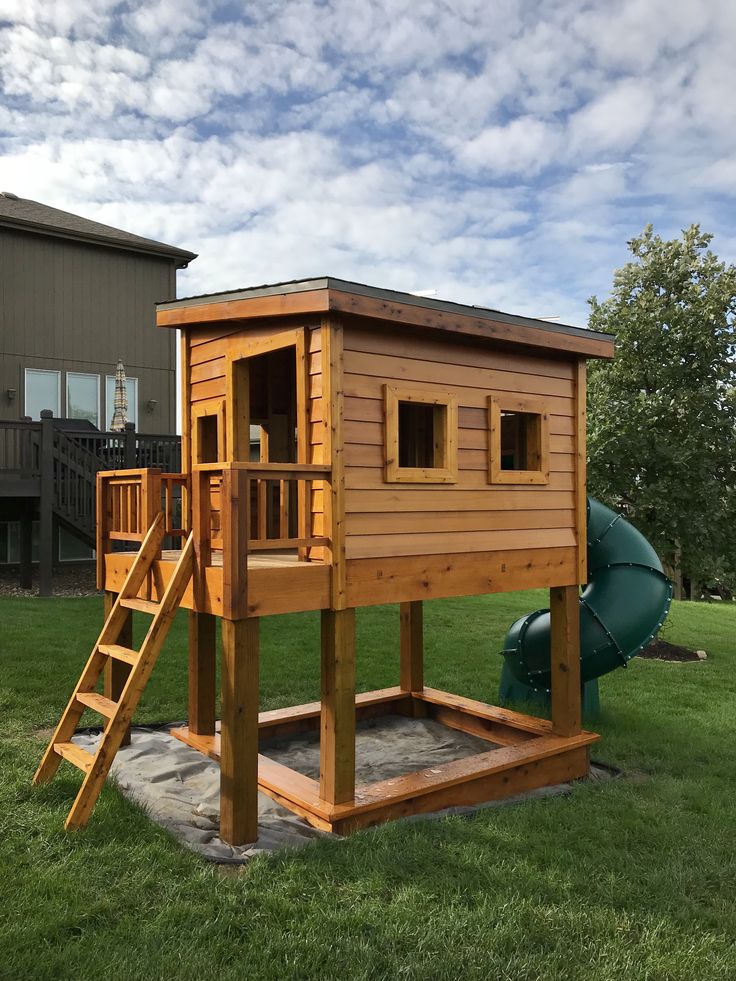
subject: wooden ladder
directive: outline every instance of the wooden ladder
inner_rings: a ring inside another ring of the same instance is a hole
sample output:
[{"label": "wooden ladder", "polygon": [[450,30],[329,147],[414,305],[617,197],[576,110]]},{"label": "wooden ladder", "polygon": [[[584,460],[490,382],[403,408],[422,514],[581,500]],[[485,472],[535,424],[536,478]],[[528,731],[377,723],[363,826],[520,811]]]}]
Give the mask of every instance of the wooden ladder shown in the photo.
[{"label": "wooden ladder", "polygon": [[[104,784],[106,777],[127,730],[144,688],[150,676],[193,570],[194,549],[192,533],[188,538],[160,602],[138,599],[137,594],[160,550],[164,535],[164,516],[160,512],[153,522],[138,552],[34,777],[34,784],[45,783],[53,777],[63,757],[76,766],[86,775],[65,823],[67,829],[79,828],[86,825]],[[91,754],[70,740],[85,709],[91,709],[107,720],[95,753]],[[94,691],[109,657],[130,665],[131,669],[118,701],[113,701]],[[131,650],[117,643],[129,610],[137,610],[150,614],[153,618],[140,650]]]}]

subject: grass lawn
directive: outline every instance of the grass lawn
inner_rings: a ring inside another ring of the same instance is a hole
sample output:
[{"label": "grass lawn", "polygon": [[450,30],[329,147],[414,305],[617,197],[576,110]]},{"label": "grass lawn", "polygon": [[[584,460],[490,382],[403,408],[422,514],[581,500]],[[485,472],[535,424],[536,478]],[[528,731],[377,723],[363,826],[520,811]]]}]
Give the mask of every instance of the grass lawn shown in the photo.
[{"label": "grass lawn", "polygon": [[[708,650],[706,663],[674,664],[638,660],[600,682],[604,716],[594,724],[603,737],[593,754],[624,769],[625,778],[596,785],[580,784],[570,796],[487,811],[474,817],[392,825],[254,861],[237,873],[222,872],[185,851],[110,787],[105,789],[87,831],[68,835],[61,830],[80,778],[66,763],[50,786],[32,789],[30,780],[43,748],[35,730],[55,724],[100,626],[100,599],[7,600],[0,600],[0,974],[5,979],[374,979],[534,979],[576,981],[627,979],[735,979],[736,969],[736,605],[674,604],[666,636],[670,641]],[[492,702],[496,696],[504,631],[513,618],[546,603],[542,592],[428,603],[425,611],[428,684]],[[307,614],[264,620],[261,695],[264,709],[318,698],[318,617]],[[358,685],[363,690],[395,684],[398,676],[398,610],[387,606],[359,612]],[[138,712],[138,721],[180,720],[186,714],[186,621],[180,614]]]}]

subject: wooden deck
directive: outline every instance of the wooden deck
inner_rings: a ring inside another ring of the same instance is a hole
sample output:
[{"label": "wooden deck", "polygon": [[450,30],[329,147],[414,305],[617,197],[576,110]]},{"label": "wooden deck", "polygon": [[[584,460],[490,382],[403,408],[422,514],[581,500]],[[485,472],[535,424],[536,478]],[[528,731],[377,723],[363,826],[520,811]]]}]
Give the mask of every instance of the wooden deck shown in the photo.
[{"label": "wooden deck", "polygon": [[[324,609],[330,605],[330,566],[321,561],[299,561],[297,551],[250,552],[247,557],[247,575],[248,617]],[[223,580],[222,553],[214,551],[205,570],[200,592],[194,582],[189,585],[180,604],[185,608],[223,616]],[[143,598],[159,599],[170,578],[180,553],[176,550],[164,550],[160,560],[154,563],[151,577],[138,594]],[[137,552],[117,552],[104,555],[104,589],[118,593]]]}]

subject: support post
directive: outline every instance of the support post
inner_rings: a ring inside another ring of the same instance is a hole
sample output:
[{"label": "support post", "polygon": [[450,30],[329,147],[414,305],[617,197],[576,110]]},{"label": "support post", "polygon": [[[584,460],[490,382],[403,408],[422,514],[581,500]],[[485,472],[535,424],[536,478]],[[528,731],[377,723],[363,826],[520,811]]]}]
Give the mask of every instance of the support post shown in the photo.
[{"label": "support post", "polygon": [[23,509],[20,526],[20,588],[25,589],[31,589],[33,584],[32,575],[32,546],[33,508],[31,504],[27,504]]},{"label": "support post", "polygon": [[125,469],[136,469],[138,465],[137,461],[136,442],[136,429],[135,424],[131,422],[127,422],[123,431],[124,453]]},{"label": "support post", "polygon": [[552,727],[555,734],[562,736],[577,735],[581,730],[581,697],[579,591],[577,585],[550,588],[551,644],[551,689]]},{"label": "support post", "polygon": [[40,468],[39,531],[39,596],[51,596],[53,587],[53,537],[54,527],[53,514],[54,492],[54,432],[53,413],[49,410],[41,410],[41,464]]},{"label": "support post", "polygon": [[189,616],[189,708],[188,719],[190,732],[200,735],[215,735],[216,695],[216,618],[213,614],[190,611]]},{"label": "support post", "polygon": [[334,804],[353,801],[355,792],[355,608],[341,610],[323,610],[321,616],[321,726],[320,749],[320,796],[322,800]]},{"label": "support post", "polygon": [[259,700],[259,618],[236,620],[222,619],[222,679],[220,838],[229,844],[236,845],[257,841],[258,836],[258,722]]},{"label": "support post", "polygon": [[[104,696],[117,702],[120,698],[131,669],[130,665],[112,658],[108,658],[105,665],[104,678]],[[132,611],[128,611],[121,627],[117,642],[121,646],[133,649]],[[117,597],[116,592],[104,591],[104,619],[107,620]],[[121,746],[130,745],[130,727],[128,727],[122,741]]]},{"label": "support post", "polygon": [[424,689],[423,670],[423,605],[421,600],[400,604],[400,686],[403,692],[420,692]]}]

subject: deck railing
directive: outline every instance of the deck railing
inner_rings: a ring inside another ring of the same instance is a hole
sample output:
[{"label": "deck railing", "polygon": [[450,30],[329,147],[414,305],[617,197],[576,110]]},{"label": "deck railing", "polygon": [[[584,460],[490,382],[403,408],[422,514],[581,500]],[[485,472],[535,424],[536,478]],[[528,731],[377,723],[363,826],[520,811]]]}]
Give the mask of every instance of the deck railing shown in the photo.
[{"label": "deck railing", "polygon": [[163,510],[165,517],[165,537],[180,538],[189,531],[187,500],[189,485],[188,474],[161,473],[158,469],[142,468],[133,470],[103,471],[97,474],[97,586],[104,589],[104,556],[116,548],[115,542],[135,544],[142,542],[157,513]]},{"label": "deck railing", "polygon": [[268,550],[297,551],[299,559],[309,558],[311,549],[330,546],[330,537],[314,533],[312,506],[313,482],[329,486],[331,468],[322,465],[239,463],[214,463],[194,466],[191,478],[186,474],[162,473],[158,468],[100,472],[97,481],[97,552],[98,588],[104,588],[105,556],[123,543],[141,543],[158,510],[164,510],[166,536],[181,537],[193,529],[197,559],[196,589],[203,589],[203,572],[214,564],[213,553],[221,553],[223,615],[233,620],[246,616],[247,553]]},{"label": "deck railing", "polygon": [[[199,572],[212,564],[212,551],[221,551],[223,575],[223,617],[237,619],[247,615],[247,568],[249,552],[265,550],[297,550],[300,559],[307,558],[308,549],[330,546],[330,537],[314,534],[311,502],[313,481],[329,484],[330,468],[323,465],[233,462],[196,465],[193,469],[191,490],[193,527]],[[291,502],[295,497],[297,502],[296,536],[291,533]],[[269,501],[278,508],[272,520],[268,515]]]}]

